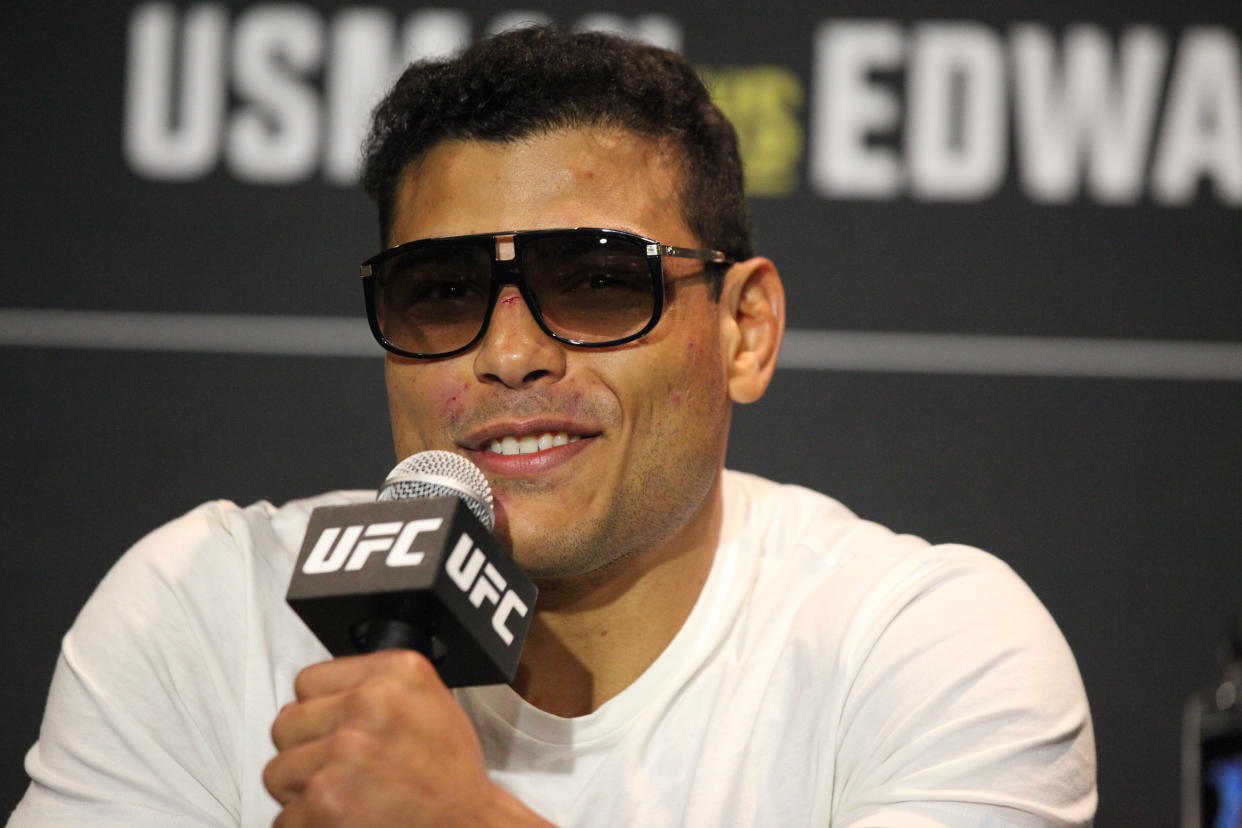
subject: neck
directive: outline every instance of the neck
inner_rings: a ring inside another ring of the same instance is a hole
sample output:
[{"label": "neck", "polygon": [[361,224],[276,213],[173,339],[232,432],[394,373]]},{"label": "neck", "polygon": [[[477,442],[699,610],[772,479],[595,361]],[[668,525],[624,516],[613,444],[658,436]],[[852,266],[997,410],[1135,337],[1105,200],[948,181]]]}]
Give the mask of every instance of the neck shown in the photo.
[{"label": "neck", "polygon": [[684,624],[707,581],[719,539],[723,513],[721,483],[719,476],[699,511],[676,535],[657,548],[650,549],[583,576],[539,582],[540,593],[535,616],[525,642],[513,688],[534,706],[555,715],[571,717],[589,714],[630,685],[658,658]]}]

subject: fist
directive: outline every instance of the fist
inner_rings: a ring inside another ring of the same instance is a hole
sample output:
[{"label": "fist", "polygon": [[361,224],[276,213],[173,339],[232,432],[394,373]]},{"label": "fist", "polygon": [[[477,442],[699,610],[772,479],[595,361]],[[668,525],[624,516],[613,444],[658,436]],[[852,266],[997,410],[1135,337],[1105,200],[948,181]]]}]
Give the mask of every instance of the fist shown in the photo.
[{"label": "fist", "polygon": [[268,763],[263,774],[264,786],[283,807],[275,826],[379,826],[452,825],[527,822],[535,816],[489,781],[478,739],[469,720],[427,659],[410,650],[389,650],[311,665],[300,673],[295,682],[296,700],[283,707],[270,730],[278,755]]}]

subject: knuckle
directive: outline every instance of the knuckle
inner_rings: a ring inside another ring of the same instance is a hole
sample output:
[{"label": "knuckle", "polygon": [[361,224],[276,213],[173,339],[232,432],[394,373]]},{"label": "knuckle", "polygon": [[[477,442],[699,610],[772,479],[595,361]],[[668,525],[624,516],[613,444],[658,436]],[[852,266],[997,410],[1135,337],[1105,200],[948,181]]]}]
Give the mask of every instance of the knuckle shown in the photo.
[{"label": "knuckle", "polygon": [[267,763],[263,769],[261,776],[264,787],[272,796],[283,803],[279,788],[280,779],[279,770],[276,758]]},{"label": "knuckle", "polygon": [[420,681],[424,680],[430,675],[436,674],[434,668],[426,657],[412,650],[406,649],[392,649],[384,652],[386,660],[391,669],[401,675]]},{"label": "knuckle", "polygon": [[354,727],[342,727],[336,731],[329,737],[328,754],[333,762],[353,766],[362,764],[365,760],[374,754],[376,749],[373,738],[367,733]]},{"label": "knuckle", "polygon": [[291,726],[297,714],[297,703],[289,703],[282,708],[274,719],[269,732],[272,743],[281,751],[285,748],[284,742]]},{"label": "knuckle", "polygon": [[349,720],[374,725],[381,723],[400,712],[407,703],[411,689],[417,689],[418,685],[407,677],[389,672],[385,672],[370,679],[346,692],[343,697],[344,706]]},{"label": "knuckle", "polygon": [[296,699],[301,700],[307,698],[312,689],[313,674],[311,674],[312,667],[307,667],[300,671],[294,679],[294,690]]},{"label": "knuckle", "polygon": [[345,714],[343,724],[354,724],[364,726],[382,721],[389,702],[387,682],[380,680],[375,680],[347,691],[343,697],[343,707]]},{"label": "knuckle", "polygon": [[343,816],[348,812],[348,785],[343,784],[340,776],[331,766],[318,771],[310,777],[301,797],[310,822],[315,823],[322,821],[330,822]]}]

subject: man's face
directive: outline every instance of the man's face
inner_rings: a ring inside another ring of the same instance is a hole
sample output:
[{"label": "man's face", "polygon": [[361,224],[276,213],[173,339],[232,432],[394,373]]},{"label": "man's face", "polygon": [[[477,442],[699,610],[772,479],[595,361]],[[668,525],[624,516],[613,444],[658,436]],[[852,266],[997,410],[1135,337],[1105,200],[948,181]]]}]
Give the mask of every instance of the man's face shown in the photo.
[{"label": "man's face", "polygon": [[[729,399],[719,311],[704,276],[676,277],[701,272],[701,262],[665,258],[665,272],[674,282],[658,327],[639,341],[611,348],[585,349],[560,344],[541,332],[514,286],[503,289],[483,340],[463,354],[439,360],[412,360],[388,354],[386,377],[395,447],[400,458],[428,448],[464,453],[486,473],[496,497],[497,532],[532,576],[543,579],[581,575],[642,551],[672,547],[703,530],[723,462],[729,416]],[[398,191],[390,243],[453,235],[570,227],[598,227],[627,230],[671,245],[701,247],[680,216],[675,165],[658,144],[620,130],[564,130],[513,143],[451,142],[439,145],[405,174]],[[494,448],[530,451],[534,453],[495,453]]]}]

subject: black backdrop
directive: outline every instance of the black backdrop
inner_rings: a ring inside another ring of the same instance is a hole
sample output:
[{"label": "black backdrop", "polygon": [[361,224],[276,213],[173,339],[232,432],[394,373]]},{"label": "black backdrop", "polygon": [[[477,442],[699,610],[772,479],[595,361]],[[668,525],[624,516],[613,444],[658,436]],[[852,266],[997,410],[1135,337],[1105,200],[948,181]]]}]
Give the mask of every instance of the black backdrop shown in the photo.
[{"label": "black backdrop", "polygon": [[[862,2],[712,5],[673,0],[659,7],[615,3],[601,10],[647,36],[673,44],[704,69],[744,134],[759,249],[780,264],[790,295],[790,340],[768,398],[737,411],[729,464],[831,493],[865,516],[933,540],[979,544],[1009,561],[1051,608],[1077,655],[1094,711],[1100,760],[1101,825],[1172,824],[1178,807],[1179,717],[1185,696],[1214,677],[1217,639],[1228,617],[1242,608],[1242,9],[1236,1],[1166,3]],[[4,390],[3,653],[0,807],[12,807],[26,783],[20,760],[35,736],[59,638],[105,569],[144,532],[209,498],[280,501],[329,488],[373,486],[392,463],[378,353],[368,344],[355,271],[378,244],[369,204],[348,179],[368,70],[383,76],[408,30],[415,50],[502,26],[513,8],[471,1],[429,10],[403,3],[8,3],[2,40],[5,275],[0,294],[0,381]],[[563,25],[601,24],[567,1],[528,5]]]}]

